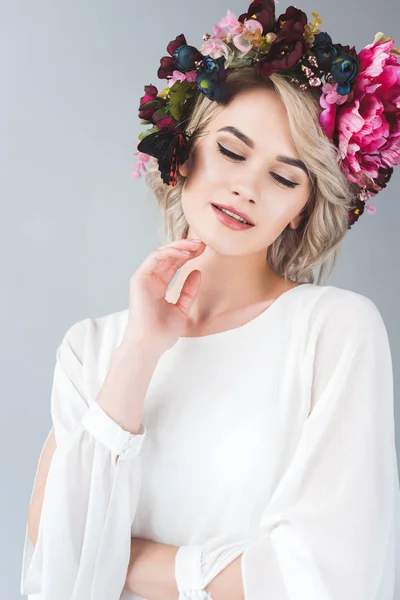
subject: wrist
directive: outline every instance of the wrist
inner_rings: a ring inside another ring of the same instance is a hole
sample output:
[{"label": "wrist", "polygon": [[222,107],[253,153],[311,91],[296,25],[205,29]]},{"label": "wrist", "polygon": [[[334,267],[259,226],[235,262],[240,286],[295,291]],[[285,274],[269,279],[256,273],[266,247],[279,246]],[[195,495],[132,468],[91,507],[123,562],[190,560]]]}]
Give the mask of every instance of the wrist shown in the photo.
[{"label": "wrist", "polygon": [[143,407],[148,387],[159,357],[151,351],[147,352],[145,348],[140,346],[130,347],[130,353],[126,345],[119,347],[112,352],[108,371],[96,401],[105,412],[125,430],[135,434],[142,433],[141,422]]},{"label": "wrist", "polygon": [[113,350],[112,357],[112,362],[121,361],[126,361],[131,362],[139,359],[151,363],[157,363],[162,354],[148,338],[124,337],[119,345]]}]

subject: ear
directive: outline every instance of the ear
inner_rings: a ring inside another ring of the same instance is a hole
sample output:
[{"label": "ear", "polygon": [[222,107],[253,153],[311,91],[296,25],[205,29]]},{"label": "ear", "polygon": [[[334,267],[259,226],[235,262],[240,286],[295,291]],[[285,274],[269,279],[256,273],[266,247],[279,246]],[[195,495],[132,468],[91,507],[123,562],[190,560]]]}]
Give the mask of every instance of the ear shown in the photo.
[{"label": "ear", "polygon": [[187,177],[189,171],[188,166],[188,160],[186,160],[185,163],[181,164],[178,165],[178,168],[179,172],[183,177]]},{"label": "ear", "polygon": [[297,229],[303,219],[303,213],[300,213],[300,214],[290,221],[289,224],[290,228],[295,229]]}]

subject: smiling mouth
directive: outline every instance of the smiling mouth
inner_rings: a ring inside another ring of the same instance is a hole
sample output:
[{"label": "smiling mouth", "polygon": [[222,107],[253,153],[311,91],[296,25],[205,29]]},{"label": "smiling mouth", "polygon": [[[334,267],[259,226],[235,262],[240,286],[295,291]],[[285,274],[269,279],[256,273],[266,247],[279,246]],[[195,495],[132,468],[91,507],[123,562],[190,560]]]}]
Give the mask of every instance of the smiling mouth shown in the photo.
[{"label": "smiling mouth", "polygon": [[249,226],[254,226],[254,224],[249,222],[245,218],[238,215],[232,211],[230,211],[215,204],[212,204],[213,207],[230,217],[240,222]]}]

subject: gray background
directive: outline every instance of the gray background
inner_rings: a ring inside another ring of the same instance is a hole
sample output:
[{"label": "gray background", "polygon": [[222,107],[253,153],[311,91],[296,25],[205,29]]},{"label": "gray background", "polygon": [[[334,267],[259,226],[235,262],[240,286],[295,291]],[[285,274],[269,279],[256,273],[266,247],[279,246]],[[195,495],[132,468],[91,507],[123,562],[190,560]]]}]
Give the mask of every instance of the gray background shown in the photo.
[{"label": "gray background", "polygon": [[[210,32],[229,7],[237,16],[246,11],[250,2],[205,0],[140,2],[136,1],[10,1],[0,0],[0,152],[2,336],[1,357],[2,416],[1,420],[0,585],[3,599],[18,600],[23,542],[28,506],[39,454],[51,425],[50,395],[56,348],[67,328],[83,318],[105,314],[128,307],[128,279],[152,249],[164,242],[155,202],[149,202],[144,180],[131,180],[131,167],[137,136],[143,129],[137,116],[139,100],[146,84],[166,86],[156,75],[160,57],[166,54],[166,44],[182,32],[190,45],[201,46],[203,33]],[[387,327],[391,344],[395,379],[397,443],[400,449],[400,321],[398,316],[400,281],[398,265],[400,208],[400,167],[394,174],[388,188],[371,201],[378,208],[375,216],[366,213],[343,240],[340,261],[328,283],[364,294],[376,302]],[[311,11],[318,12],[323,21],[321,29],[329,31],[335,43],[355,45],[357,50],[372,42],[378,30],[392,37],[400,48],[400,3],[396,0],[373,3],[343,0],[304,0],[300,6],[312,20]],[[276,7],[279,15],[291,3],[281,0]]]}]

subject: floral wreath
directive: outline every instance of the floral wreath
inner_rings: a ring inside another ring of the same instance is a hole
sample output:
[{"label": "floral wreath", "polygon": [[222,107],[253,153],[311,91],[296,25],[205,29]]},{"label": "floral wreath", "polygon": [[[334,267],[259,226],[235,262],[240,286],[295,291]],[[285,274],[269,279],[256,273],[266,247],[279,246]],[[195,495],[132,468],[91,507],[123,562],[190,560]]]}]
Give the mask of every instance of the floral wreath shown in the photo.
[{"label": "floral wreath", "polygon": [[356,189],[353,206],[348,215],[348,230],[365,211],[375,214],[375,207],[366,204],[369,198],[384,189],[392,176],[394,167],[400,163],[400,50],[394,47],[394,40],[380,32],[376,34],[374,42],[357,53],[354,47],[333,44],[330,34],[316,29],[322,22],[317,13],[313,12],[314,22],[308,23],[307,14],[291,5],[276,19],[274,0],[254,0],[246,12],[237,17],[228,9],[225,17],[213,29],[213,34],[205,33],[201,50],[187,44],[184,34],[179,35],[167,45],[168,56],[161,57],[157,74],[159,78],[168,80],[168,86],[159,92],[153,84],[144,86],[145,94],[140,98],[139,115],[142,124],[153,126],[139,134],[133,176],[137,180],[147,170],[145,164],[151,156],[156,157],[163,182],[168,185],[176,186],[178,167],[188,159],[193,136],[185,131],[184,123],[199,92],[218,102],[224,100],[226,79],[231,71],[253,65],[261,76],[267,77],[276,72],[288,78],[289,82],[304,90],[313,88],[318,95],[322,110],[319,117],[320,124],[325,134],[339,149],[342,168]]}]

